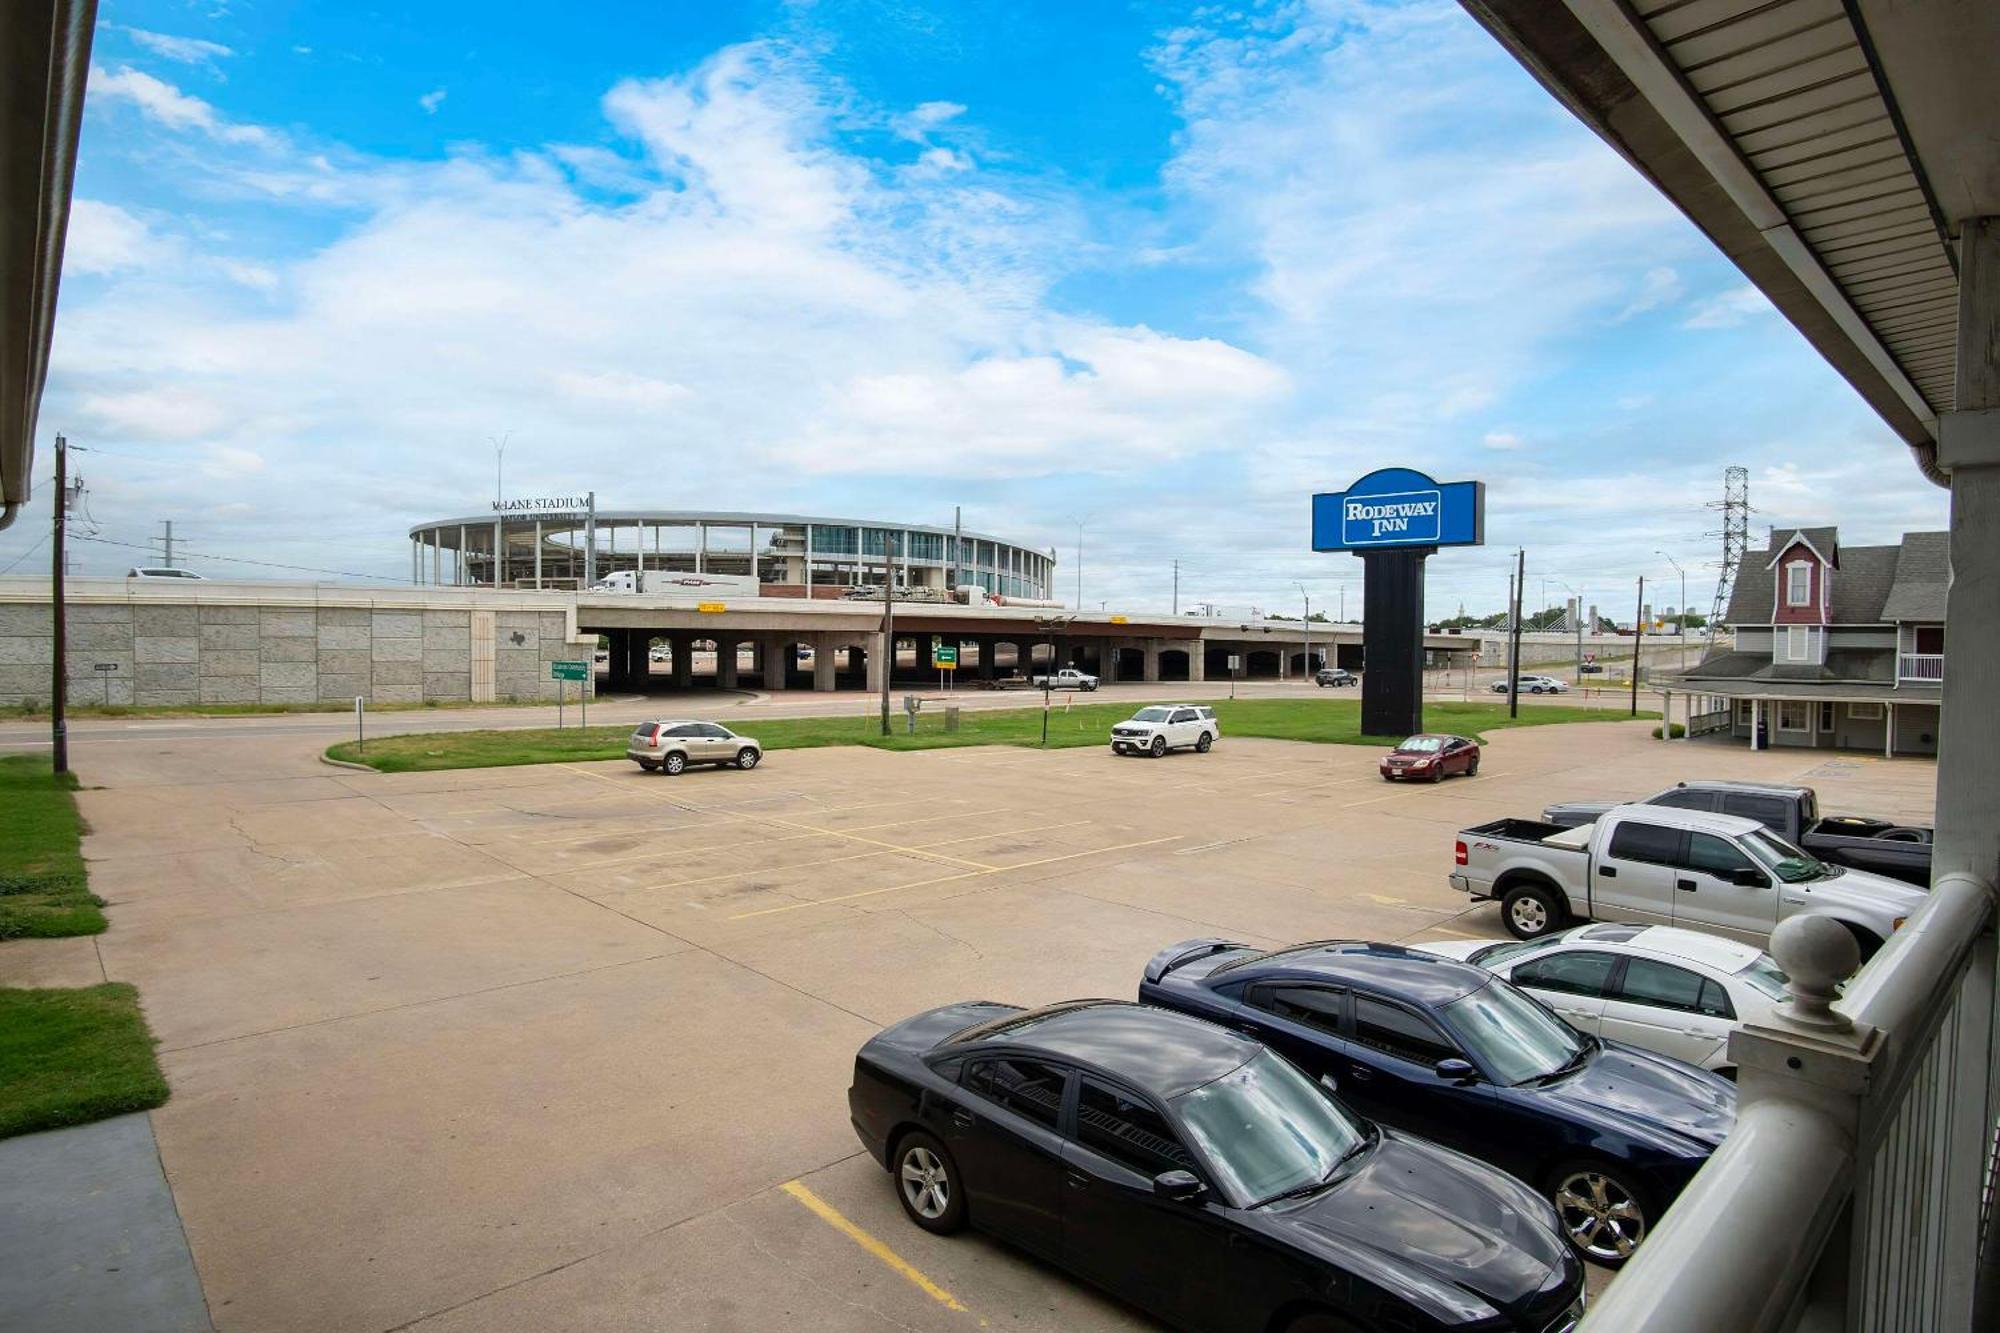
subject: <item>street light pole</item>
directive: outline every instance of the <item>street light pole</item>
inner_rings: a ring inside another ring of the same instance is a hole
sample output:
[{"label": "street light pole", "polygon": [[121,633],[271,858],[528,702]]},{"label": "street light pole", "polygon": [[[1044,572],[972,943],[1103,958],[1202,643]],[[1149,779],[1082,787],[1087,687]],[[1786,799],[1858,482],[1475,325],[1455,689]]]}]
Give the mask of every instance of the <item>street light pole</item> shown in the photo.
[{"label": "street light pole", "polygon": [[1685,571],[1674,558],[1660,549],[1655,552],[1666,559],[1676,570],[1680,577],[1680,604],[1678,608],[1677,639],[1677,666],[1680,671],[1685,672],[1685,644],[1687,624],[1686,591]]},{"label": "street light pole", "polygon": [[1304,646],[1304,667],[1308,676],[1312,676],[1315,672],[1311,650],[1311,618],[1310,597],[1301,583],[1295,584],[1301,592],[1304,605],[1305,618],[1303,622]]}]

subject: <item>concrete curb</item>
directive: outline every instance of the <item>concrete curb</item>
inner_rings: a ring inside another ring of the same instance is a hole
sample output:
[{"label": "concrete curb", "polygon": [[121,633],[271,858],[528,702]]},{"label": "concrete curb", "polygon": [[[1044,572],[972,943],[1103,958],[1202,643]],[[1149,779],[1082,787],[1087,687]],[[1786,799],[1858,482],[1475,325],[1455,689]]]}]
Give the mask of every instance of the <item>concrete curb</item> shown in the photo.
[{"label": "concrete curb", "polygon": [[320,762],[334,767],[373,774],[381,772],[369,765],[335,759],[322,752],[319,756]]}]

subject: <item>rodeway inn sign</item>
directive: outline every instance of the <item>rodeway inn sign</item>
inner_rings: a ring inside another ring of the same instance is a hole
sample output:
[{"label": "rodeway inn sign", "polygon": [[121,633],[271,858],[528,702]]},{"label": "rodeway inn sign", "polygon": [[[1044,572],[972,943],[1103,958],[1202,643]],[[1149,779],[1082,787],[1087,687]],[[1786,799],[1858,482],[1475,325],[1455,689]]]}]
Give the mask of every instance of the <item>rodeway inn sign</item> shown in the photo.
[{"label": "rodeway inn sign", "polygon": [[1342,492],[1315,494],[1312,498],[1312,548],[1317,551],[1363,550],[1483,544],[1484,486],[1479,482],[1440,483],[1412,469],[1390,468],[1370,473]]}]

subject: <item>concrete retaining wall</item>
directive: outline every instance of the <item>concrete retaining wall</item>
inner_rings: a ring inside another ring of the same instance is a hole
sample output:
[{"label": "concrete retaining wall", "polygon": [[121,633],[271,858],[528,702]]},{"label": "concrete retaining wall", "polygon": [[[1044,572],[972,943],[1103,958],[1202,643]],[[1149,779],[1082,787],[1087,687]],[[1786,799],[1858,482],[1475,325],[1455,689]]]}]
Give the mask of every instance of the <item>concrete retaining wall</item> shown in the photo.
[{"label": "concrete retaining wall", "polygon": [[[404,599],[374,599],[346,592],[331,600],[305,592],[294,605],[261,592],[252,600],[218,589],[213,600],[167,602],[151,588],[111,598],[87,586],[69,606],[69,699],[79,705],[175,706],[304,703],[364,698],[373,703],[554,699],[548,664],[558,659],[590,660],[596,637],[572,638],[573,609],[471,605],[441,608]],[[45,593],[40,603],[0,602],[0,706],[49,700],[53,637],[51,612]]]}]

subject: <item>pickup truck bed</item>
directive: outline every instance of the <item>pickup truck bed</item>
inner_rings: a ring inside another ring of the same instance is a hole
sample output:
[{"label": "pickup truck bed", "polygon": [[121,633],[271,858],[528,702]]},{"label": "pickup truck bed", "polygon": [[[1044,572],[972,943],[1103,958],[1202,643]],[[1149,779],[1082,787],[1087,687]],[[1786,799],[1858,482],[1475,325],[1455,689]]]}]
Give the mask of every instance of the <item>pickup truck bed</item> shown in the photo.
[{"label": "pickup truck bed", "polygon": [[1462,836],[1473,836],[1543,844],[1562,849],[1582,851],[1588,840],[1588,826],[1584,826],[1581,837],[1564,841],[1549,841],[1558,835],[1578,832],[1577,827],[1534,820],[1508,817],[1466,829]]}]

